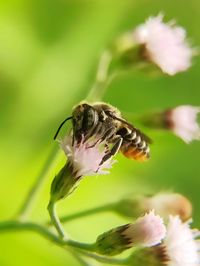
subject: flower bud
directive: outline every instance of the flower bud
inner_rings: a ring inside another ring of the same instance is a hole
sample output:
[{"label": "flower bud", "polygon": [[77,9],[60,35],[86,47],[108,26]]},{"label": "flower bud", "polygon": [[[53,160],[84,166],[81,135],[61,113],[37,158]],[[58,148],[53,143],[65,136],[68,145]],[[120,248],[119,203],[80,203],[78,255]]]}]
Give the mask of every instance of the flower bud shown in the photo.
[{"label": "flower bud", "polygon": [[119,214],[123,216],[130,217],[134,218],[150,210],[154,209],[157,214],[166,219],[171,215],[179,215],[179,216],[183,221],[187,220],[191,217],[192,213],[192,205],[190,201],[184,196],[180,194],[176,193],[172,193],[164,192],[163,193],[159,193],[152,196],[143,196],[137,197],[134,199],[128,198],[130,199],[124,199],[120,201],[114,205],[114,211]]},{"label": "flower bud", "polygon": [[182,219],[180,220],[185,221],[189,219],[192,215],[192,205],[190,201],[187,198],[180,194],[176,193],[160,193],[151,197],[147,197],[143,199],[143,209],[147,211],[148,210],[153,208],[157,214],[158,213],[161,217],[166,218],[168,218],[170,214],[175,216],[177,215]]},{"label": "flower bud", "polygon": [[159,244],[164,237],[165,237],[166,229],[162,219],[160,216],[154,214],[154,211],[152,211],[142,217],[138,218],[135,223],[123,225],[104,233],[98,237],[96,242],[97,252],[106,255],[115,255],[120,253],[125,250],[134,246],[138,246],[147,247],[153,246]]}]

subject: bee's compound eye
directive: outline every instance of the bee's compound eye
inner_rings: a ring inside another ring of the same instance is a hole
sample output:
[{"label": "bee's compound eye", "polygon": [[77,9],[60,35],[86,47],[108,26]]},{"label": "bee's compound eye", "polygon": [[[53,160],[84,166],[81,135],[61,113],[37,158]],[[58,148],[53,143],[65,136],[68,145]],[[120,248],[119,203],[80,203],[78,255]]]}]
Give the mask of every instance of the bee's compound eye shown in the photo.
[{"label": "bee's compound eye", "polygon": [[92,127],[97,124],[98,120],[98,114],[96,110],[91,107],[89,108],[87,108],[84,112],[84,114],[82,126],[84,130],[87,130],[91,128]]}]

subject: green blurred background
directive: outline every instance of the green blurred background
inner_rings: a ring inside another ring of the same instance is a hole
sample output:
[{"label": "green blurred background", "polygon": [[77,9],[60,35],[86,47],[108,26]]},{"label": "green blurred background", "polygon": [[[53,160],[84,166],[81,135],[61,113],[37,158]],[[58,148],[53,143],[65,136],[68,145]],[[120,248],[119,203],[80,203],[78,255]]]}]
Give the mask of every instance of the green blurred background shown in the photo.
[{"label": "green blurred background", "polygon": [[[87,94],[93,81],[98,58],[105,47],[114,37],[144,21],[150,15],[156,15],[161,11],[165,12],[167,21],[175,18],[179,24],[185,27],[192,41],[197,47],[200,43],[200,0],[177,0],[173,1],[149,0],[96,0],[92,1],[42,0],[27,1],[23,0],[1,0],[0,5],[0,157],[1,164],[0,183],[0,219],[4,220],[14,216],[34,181],[52,148],[56,147],[57,143],[53,142],[52,138],[59,123],[70,114],[72,106],[84,98]],[[199,159],[200,143],[195,142],[188,146],[169,133],[144,130],[154,141],[152,148],[152,159],[146,163],[136,163],[118,155],[118,162],[112,170],[110,175],[85,178],[72,196],[59,204],[59,214],[71,213],[120,199],[128,195],[133,195],[146,192],[169,190],[184,193],[194,203],[194,224],[200,227],[200,207],[199,200],[200,172]],[[174,77],[151,78],[139,73],[130,73],[116,79],[109,87],[104,100],[116,106],[122,111],[127,112],[141,113],[153,109],[166,108],[182,104],[200,105],[199,74],[200,61],[197,57],[192,68],[186,73],[179,74]],[[28,232],[8,233],[0,235],[0,266],[45,266],[80,265],[70,254],[60,248],[53,245],[38,235]],[[107,213],[85,218],[66,224],[65,228],[74,239],[87,242],[94,241],[97,235],[104,231],[128,221],[111,213]],[[50,184],[55,174],[64,162],[64,155],[62,155],[46,180],[31,216],[33,220],[42,221],[48,218],[46,207],[48,203]]]}]

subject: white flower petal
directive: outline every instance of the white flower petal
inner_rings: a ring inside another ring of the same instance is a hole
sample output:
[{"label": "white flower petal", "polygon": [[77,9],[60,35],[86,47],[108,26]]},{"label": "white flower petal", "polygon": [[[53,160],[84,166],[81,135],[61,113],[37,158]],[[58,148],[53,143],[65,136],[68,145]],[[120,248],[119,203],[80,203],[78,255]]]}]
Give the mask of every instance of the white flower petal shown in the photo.
[{"label": "white flower petal", "polygon": [[94,145],[93,145],[95,141],[90,139],[85,142],[83,141],[79,144],[75,141],[73,146],[72,143],[72,138],[71,136],[67,136],[62,140],[60,141],[60,145],[61,147],[64,151],[67,156],[69,161],[72,166],[73,170],[77,177],[81,176],[101,174],[107,174],[110,172],[106,169],[110,169],[115,161],[114,162],[111,158],[101,165],[102,166],[99,165],[102,159],[106,153],[105,143],[98,143]]},{"label": "white flower petal", "polygon": [[135,223],[131,224],[130,225],[123,233],[124,236],[131,240],[132,244],[130,245],[136,245],[138,244],[143,246],[144,247],[148,247],[156,245],[160,243],[161,243],[161,241],[165,236],[166,232],[166,228],[163,222],[163,220],[159,215],[155,215],[154,211],[150,211],[150,212],[146,214],[142,217],[138,218]]},{"label": "white flower petal", "polygon": [[190,229],[190,226],[188,222],[186,223],[182,223],[182,222],[178,216],[170,216],[169,223],[167,228],[167,232],[166,237],[164,240],[164,244],[166,249],[167,255],[169,259],[169,263],[166,265],[173,266],[200,266],[199,245],[196,239],[194,238],[200,235],[198,234],[196,230],[194,230]]},{"label": "white flower petal", "polygon": [[200,107],[196,107],[188,105],[183,105],[185,106],[179,106],[169,111],[169,115],[168,119],[172,127],[173,132],[187,143],[191,142],[193,140],[199,140],[200,138],[200,128],[198,123],[197,122],[197,116],[199,112],[200,114]]},{"label": "white flower petal", "polygon": [[155,63],[165,73],[172,75],[187,70],[191,65],[191,60],[194,50],[190,48],[186,40],[186,33],[184,29],[175,25],[171,23],[167,24],[163,22],[163,15],[159,15],[156,17],[151,17],[143,24],[138,26],[134,32],[134,38],[136,43],[145,45],[145,53],[151,61]]}]

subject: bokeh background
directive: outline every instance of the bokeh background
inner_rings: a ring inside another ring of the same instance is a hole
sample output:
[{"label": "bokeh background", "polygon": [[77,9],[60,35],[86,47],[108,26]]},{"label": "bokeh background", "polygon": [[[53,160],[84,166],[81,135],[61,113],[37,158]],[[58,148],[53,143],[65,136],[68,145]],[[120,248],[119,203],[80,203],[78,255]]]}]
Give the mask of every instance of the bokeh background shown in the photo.
[{"label": "bokeh background", "polygon": [[[166,14],[166,21],[175,18],[177,22],[186,28],[193,44],[199,47],[200,41],[200,0],[177,0],[173,1],[147,0],[96,0],[92,1],[42,0],[27,1],[23,0],[0,0],[0,160],[1,164],[0,175],[0,219],[4,220],[15,216],[27,193],[39,173],[49,154],[57,145],[52,139],[56,129],[61,121],[70,114],[72,107],[86,96],[92,84],[98,59],[101,53],[106,46],[114,37],[144,21],[150,15],[157,15],[161,10]],[[118,200],[128,195],[134,195],[146,192],[170,190],[185,194],[194,203],[194,225],[200,227],[200,206],[199,202],[200,170],[199,160],[200,142],[194,142],[190,145],[186,145],[172,134],[145,129],[146,133],[155,141],[152,147],[152,159],[145,164],[130,161],[120,155],[116,156],[119,162],[112,170],[110,175],[85,178],[72,196],[59,204],[59,214],[71,213]],[[132,112],[138,114],[151,110],[166,108],[182,104],[200,105],[199,75],[200,61],[197,57],[192,68],[186,73],[179,74],[173,77],[164,76],[156,78],[148,77],[141,73],[131,72],[116,79],[109,87],[104,100],[118,107],[123,112]],[[0,266],[45,266],[79,265],[77,261],[67,252],[47,241],[38,235],[28,232],[15,232],[0,234]],[[74,239],[87,242],[94,241],[97,235],[113,227],[129,221],[126,219],[110,213],[105,213],[85,218],[66,224],[65,228]],[[65,161],[62,152],[59,158],[51,170],[46,179],[31,215],[32,220],[42,222],[48,218],[46,207],[48,203],[50,184],[55,174]]]}]

